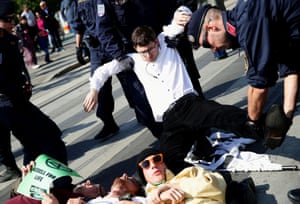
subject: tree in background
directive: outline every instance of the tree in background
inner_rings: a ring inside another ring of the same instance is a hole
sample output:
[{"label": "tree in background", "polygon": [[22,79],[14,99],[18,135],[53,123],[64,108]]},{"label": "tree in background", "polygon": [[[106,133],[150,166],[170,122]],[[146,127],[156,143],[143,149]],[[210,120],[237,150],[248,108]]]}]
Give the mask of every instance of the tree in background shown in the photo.
[{"label": "tree in background", "polygon": [[[30,9],[34,12],[39,10],[40,9],[39,4],[41,0],[15,0],[17,7],[17,13],[21,13],[23,10],[23,5],[26,4],[28,5]],[[61,0],[46,0],[47,5],[54,10],[57,11],[61,8],[60,7]]]}]

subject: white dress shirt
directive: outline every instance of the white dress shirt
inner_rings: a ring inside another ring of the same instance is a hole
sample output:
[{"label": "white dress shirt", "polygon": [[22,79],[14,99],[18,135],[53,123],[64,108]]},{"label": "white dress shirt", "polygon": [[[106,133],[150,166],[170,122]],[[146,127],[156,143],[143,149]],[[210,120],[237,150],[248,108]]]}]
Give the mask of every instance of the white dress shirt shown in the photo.
[{"label": "white dress shirt", "polygon": [[[111,198],[103,197],[105,198],[100,197],[96,197],[98,198],[93,199],[86,203],[89,204],[113,204],[119,201],[119,198]],[[147,204],[147,201],[145,197],[135,196],[131,198],[133,200],[130,200],[137,203],[146,204]]]},{"label": "white dress shirt", "polygon": [[[134,71],[144,87],[146,95],[153,112],[154,117],[156,121],[162,121],[163,114],[164,114],[171,104],[183,96],[189,93],[193,93],[197,94],[193,87],[192,83],[189,77],[184,64],[179,54],[176,49],[168,48],[164,40],[164,35],[162,32],[158,37],[160,46],[159,50],[159,54],[157,58],[154,62],[147,62],[142,58],[140,54],[136,53],[129,54],[133,59],[135,63],[134,66]],[[90,80],[90,87],[94,89],[98,90],[102,87],[104,83],[109,77],[122,71],[117,64],[119,64],[117,60],[113,60],[113,61],[103,65],[97,69]]]},{"label": "white dress shirt", "polygon": [[31,10],[30,10],[27,12],[23,11],[21,15],[21,16],[25,16],[27,20],[28,25],[31,27],[32,27],[36,25],[36,21],[35,16]]}]

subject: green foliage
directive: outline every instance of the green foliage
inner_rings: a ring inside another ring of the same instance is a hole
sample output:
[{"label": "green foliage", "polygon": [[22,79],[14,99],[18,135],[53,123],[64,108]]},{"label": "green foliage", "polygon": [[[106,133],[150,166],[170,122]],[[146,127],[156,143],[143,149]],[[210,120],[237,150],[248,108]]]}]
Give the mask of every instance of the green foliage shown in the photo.
[{"label": "green foliage", "polygon": [[[17,7],[16,13],[20,13],[19,14],[23,11],[23,5],[26,4],[28,5],[30,9],[34,12],[39,10],[39,4],[41,0],[15,0]],[[60,6],[61,0],[46,0],[48,7],[56,11],[60,9]]]}]

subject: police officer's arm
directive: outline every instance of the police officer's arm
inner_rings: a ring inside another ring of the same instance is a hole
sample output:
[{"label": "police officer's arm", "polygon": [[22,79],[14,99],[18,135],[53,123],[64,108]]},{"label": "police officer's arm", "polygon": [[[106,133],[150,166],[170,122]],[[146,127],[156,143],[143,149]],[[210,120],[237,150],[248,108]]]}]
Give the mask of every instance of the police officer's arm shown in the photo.
[{"label": "police officer's arm", "polygon": [[6,95],[10,100],[19,104],[23,104],[26,100],[27,102],[31,96],[31,86],[30,77],[25,65],[23,58],[23,56],[20,52],[18,44],[18,37],[7,33],[7,32],[0,29],[0,60],[0,94]]}]

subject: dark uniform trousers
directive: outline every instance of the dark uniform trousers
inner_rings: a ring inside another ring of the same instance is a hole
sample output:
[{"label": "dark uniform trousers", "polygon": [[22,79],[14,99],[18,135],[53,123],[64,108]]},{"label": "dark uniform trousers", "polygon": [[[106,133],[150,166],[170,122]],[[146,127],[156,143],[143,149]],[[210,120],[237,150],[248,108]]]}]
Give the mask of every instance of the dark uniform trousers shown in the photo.
[{"label": "dark uniform trousers", "polygon": [[0,163],[5,165],[6,167],[10,167],[14,169],[16,169],[18,168],[13,154],[11,150],[11,141],[10,130],[9,130],[5,127],[2,125],[0,125],[1,140],[0,145]]},{"label": "dark uniform trousers", "polygon": [[[56,159],[66,164],[67,164],[67,154],[66,147],[64,143],[61,138],[62,133],[55,123],[47,116],[43,113],[35,106],[32,103],[28,102],[19,106],[15,106],[10,103],[6,102],[4,103],[0,103],[0,128],[1,134],[0,157],[0,161],[7,166],[14,165],[10,163],[14,161],[14,158],[10,150],[10,131],[12,131],[13,135],[18,139],[23,146],[24,156],[23,163],[24,165],[28,164],[31,160],[35,160],[38,155],[43,153]],[[3,160],[2,158],[6,158],[8,160]]]},{"label": "dark uniform trousers", "polygon": [[167,165],[175,174],[184,168],[191,165],[183,161],[197,137],[203,137],[203,135],[199,134],[199,130],[209,128],[216,128],[232,132],[239,136],[256,138],[256,134],[252,131],[244,128],[247,116],[245,111],[237,107],[229,105],[222,105],[216,102],[202,99],[194,94],[189,94],[182,97],[173,104],[165,113],[163,119],[163,131],[160,140],[160,147],[164,154],[164,158]]},{"label": "dark uniform trousers", "polygon": [[[115,122],[113,118],[112,113],[114,109],[114,99],[112,93],[111,76],[104,84],[102,88],[99,90],[98,97],[98,104],[96,112],[96,116],[100,118],[103,122],[104,124],[108,125]],[[109,58],[105,56],[105,55],[100,45],[94,47],[89,44],[88,43],[89,52],[90,50],[91,70],[91,76],[93,75],[95,70],[100,66],[109,61]]]}]

